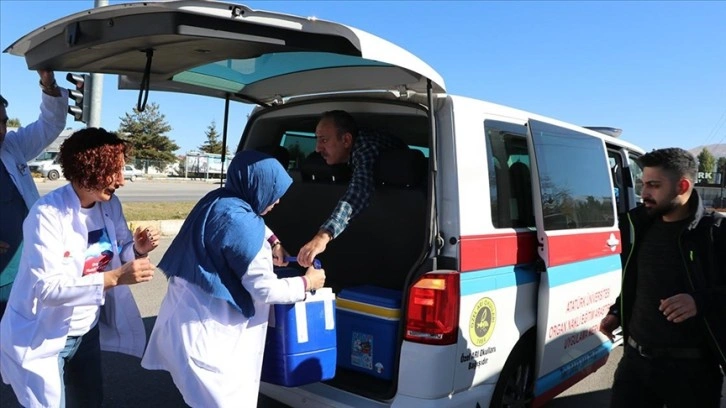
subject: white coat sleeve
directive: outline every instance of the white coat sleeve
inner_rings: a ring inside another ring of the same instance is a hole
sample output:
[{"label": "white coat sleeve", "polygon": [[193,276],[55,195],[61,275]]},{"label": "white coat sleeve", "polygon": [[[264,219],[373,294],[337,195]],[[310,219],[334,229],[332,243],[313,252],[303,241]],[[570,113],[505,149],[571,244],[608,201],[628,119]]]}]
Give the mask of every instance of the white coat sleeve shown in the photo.
[{"label": "white coat sleeve", "polygon": [[36,157],[49,145],[55,140],[64,129],[66,124],[68,104],[68,91],[60,87],[61,95],[57,97],[54,97],[41,92],[42,96],[42,100],[40,108],[40,114],[38,120],[24,127],[19,128],[16,132],[8,132],[5,142],[14,144],[23,155],[24,162],[30,161]]},{"label": "white coat sleeve", "polygon": [[[57,210],[48,206],[34,206],[23,224],[24,242],[20,273],[28,273],[32,275],[34,297],[38,299],[42,306],[48,307],[65,306],[81,306],[104,305],[104,273],[97,273],[82,276],[77,257],[83,257],[86,252],[71,253],[73,243],[63,242],[60,219],[57,215]],[[84,260],[80,260],[82,266]]]},{"label": "white coat sleeve", "polygon": [[241,280],[244,287],[251,295],[254,299],[269,304],[277,304],[292,303],[305,299],[305,291],[303,279],[300,277],[295,277],[279,279],[273,271],[271,250],[269,244],[265,242],[257,256],[253,260]]},{"label": "white coat sleeve", "polygon": [[128,223],[123,213],[122,206],[117,196],[114,195],[110,203],[113,209],[113,214],[112,214],[117,242],[120,248],[119,250],[120,258],[122,264],[131,261],[135,260],[135,255],[133,251],[133,242],[134,244],[133,234],[128,227]]}]

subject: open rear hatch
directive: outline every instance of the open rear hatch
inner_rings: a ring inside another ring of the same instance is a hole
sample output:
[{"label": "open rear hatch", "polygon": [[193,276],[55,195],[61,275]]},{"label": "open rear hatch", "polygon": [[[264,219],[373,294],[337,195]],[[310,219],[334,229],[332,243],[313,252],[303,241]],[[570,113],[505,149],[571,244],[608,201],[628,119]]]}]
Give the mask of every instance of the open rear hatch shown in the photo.
[{"label": "open rear hatch", "polygon": [[140,89],[146,72],[150,89],[224,97],[267,105],[291,96],[358,90],[405,90],[426,93],[428,78],[432,81],[432,92],[445,92],[443,80],[432,68],[407,51],[378,37],[344,25],[314,19],[253,10],[241,5],[195,0],[183,1],[130,3],[92,9],[54,21],[26,35],[8,47],[5,52],[25,57],[29,69],[52,69],[60,71],[119,74],[121,88]]}]

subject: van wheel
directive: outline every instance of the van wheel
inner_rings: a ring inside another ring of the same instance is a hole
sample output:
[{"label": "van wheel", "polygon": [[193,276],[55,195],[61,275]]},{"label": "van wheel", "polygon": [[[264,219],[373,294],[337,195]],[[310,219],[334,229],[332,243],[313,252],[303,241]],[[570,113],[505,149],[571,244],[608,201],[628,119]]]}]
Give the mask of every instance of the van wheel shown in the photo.
[{"label": "van wheel", "polygon": [[53,181],[58,179],[59,177],[59,172],[56,170],[50,170],[47,175],[47,179]]},{"label": "van wheel", "polygon": [[501,373],[493,394],[492,400],[490,404],[490,408],[519,407],[531,407],[534,393],[535,367],[534,369],[535,351],[535,343],[533,335],[527,335],[517,345],[508,359]]}]

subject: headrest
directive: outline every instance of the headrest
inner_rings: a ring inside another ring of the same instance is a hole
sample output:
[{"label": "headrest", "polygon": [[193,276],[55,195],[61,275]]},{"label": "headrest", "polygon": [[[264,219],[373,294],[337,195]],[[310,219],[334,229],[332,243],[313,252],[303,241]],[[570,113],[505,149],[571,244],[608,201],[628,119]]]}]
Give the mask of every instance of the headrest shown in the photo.
[{"label": "headrest", "polygon": [[289,151],[284,147],[279,145],[270,145],[266,146],[260,147],[255,150],[268,154],[278,160],[285,170],[288,170],[289,167],[290,157]]},{"label": "headrest", "polygon": [[419,187],[424,181],[426,176],[427,162],[425,157],[420,150],[412,149],[397,149],[382,152],[377,161],[375,175],[376,179],[381,185],[399,187]]},{"label": "headrest", "polygon": [[328,165],[319,153],[313,152],[300,163],[300,169],[302,180],[307,181],[326,182],[343,183],[347,183],[351,178],[352,173],[350,167],[346,164]]}]

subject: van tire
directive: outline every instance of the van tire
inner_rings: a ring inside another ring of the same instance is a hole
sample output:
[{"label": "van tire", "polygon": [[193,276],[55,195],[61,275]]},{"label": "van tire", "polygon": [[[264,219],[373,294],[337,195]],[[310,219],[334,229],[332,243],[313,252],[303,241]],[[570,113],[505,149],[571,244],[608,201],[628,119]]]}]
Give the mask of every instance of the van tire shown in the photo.
[{"label": "van tire", "polygon": [[60,176],[58,171],[56,170],[50,170],[47,174],[47,179],[53,181],[57,180],[59,177]]},{"label": "van tire", "polygon": [[490,408],[517,407],[531,407],[534,395],[535,365],[535,332],[532,330],[527,333],[515,347],[504,366],[494,391],[490,405]]}]

